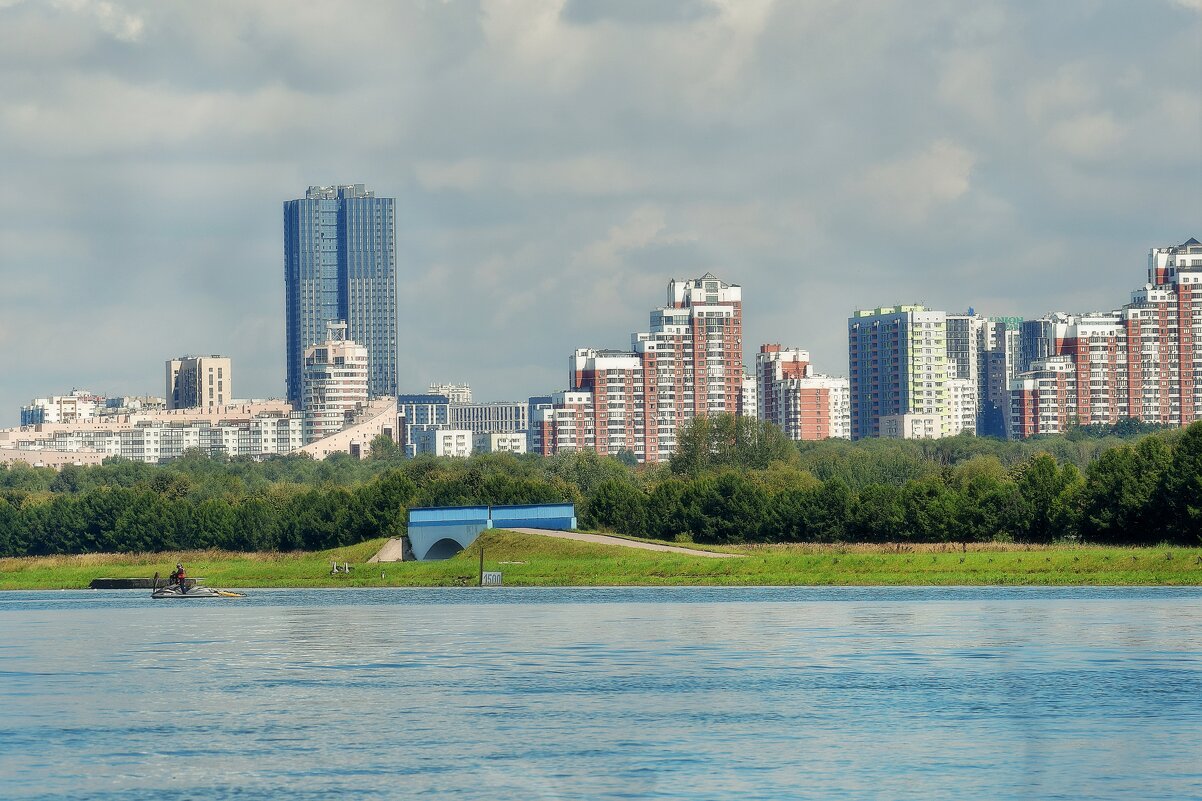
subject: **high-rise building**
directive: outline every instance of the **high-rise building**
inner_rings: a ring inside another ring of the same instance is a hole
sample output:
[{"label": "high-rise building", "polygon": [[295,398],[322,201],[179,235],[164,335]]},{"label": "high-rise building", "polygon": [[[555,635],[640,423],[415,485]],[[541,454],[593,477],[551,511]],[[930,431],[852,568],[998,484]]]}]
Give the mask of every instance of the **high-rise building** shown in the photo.
[{"label": "high-rise building", "polygon": [[773,423],[782,429],[791,439],[803,441],[850,437],[849,379],[815,374],[807,351],[795,348],[783,348],[778,344],[764,344],[757,355],[756,374],[759,419]]},{"label": "high-rise building", "polygon": [[553,408],[553,398],[549,396],[531,396],[527,401],[527,419],[528,423],[526,452],[542,454],[544,450],[543,446],[544,422],[542,412]]},{"label": "high-rise building", "polygon": [[1197,345],[1202,338],[1202,243],[1192,238],[1177,246],[1150,249],[1146,285],[1132,292],[1130,301],[1119,310],[1081,315],[1058,313],[1023,324],[1021,340],[1026,369],[1011,382],[1011,434],[1022,437],[1043,433],[1060,433],[1069,425],[1112,424],[1124,418],[1177,428],[1202,418],[1202,352]]},{"label": "high-rise building", "polygon": [[369,354],[366,348],[347,338],[347,324],[340,322],[327,323],[328,333],[324,342],[307,347],[304,358],[303,393],[304,430],[306,443],[325,438],[340,431],[367,407],[369,393],[368,388]]},{"label": "high-rise building", "polygon": [[[953,415],[955,420],[948,433],[959,431],[1001,437],[1006,436],[1006,422],[1009,415],[1009,381],[1019,373],[1019,318],[985,317],[970,309],[966,314],[947,314],[947,340],[948,380],[965,380],[971,382],[976,405],[970,421],[967,411],[959,407]],[[965,393],[958,388],[959,403]]]},{"label": "high-rise building", "polygon": [[742,417],[759,418],[758,404],[758,390],[756,377],[744,374],[741,383],[741,393],[738,406],[738,414]]},{"label": "high-rise building", "polygon": [[990,318],[983,328],[983,339],[977,389],[977,410],[976,430],[980,436],[1007,437],[1010,418],[1010,383],[1021,371],[1021,350],[1020,327],[1022,321],[1017,318]]},{"label": "high-rise building", "polygon": [[232,404],[233,393],[232,378],[232,362],[230,358],[216,355],[206,356],[185,356],[167,361],[165,369],[167,409],[203,408],[216,409]]},{"label": "high-rise building", "polygon": [[[936,416],[947,421],[943,434],[951,427],[946,382],[949,370],[947,346],[947,316],[945,312],[929,310],[919,304],[858,311],[848,320],[851,439],[882,436],[881,418],[911,415]],[[903,424],[899,430],[906,431],[909,427]],[[921,430],[928,431],[930,427],[924,424]]]},{"label": "high-rise building", "polygon": [[552,408],[539,411],[539,419],[531,421],[531,442],[537,442],[541,453],[589,449],[608,455],[630,450],[639,461],[654,462],[668,459],[675,450],[677,429],[696,416],[738,413],[743,381],[741,288],[708,274],[696,279],[674,279],[668,283],[667,304],[651,312],[649,331],[631,334],[631,351],[579,348],[570,358],[570,390],[554,395]]},{"label": "high-rise building", "polygon": [[304,198],[284,202],[284,263],[286,298],[287,399],[296,405],[302,404],[305,349],[322,341],[329,321],[346,321],[348,338],[362,345],[368,352],[368,391],[373,397],[397,395],[397,292],[393,198],[377,198],[361,184],[333,186],[310,186]]}]

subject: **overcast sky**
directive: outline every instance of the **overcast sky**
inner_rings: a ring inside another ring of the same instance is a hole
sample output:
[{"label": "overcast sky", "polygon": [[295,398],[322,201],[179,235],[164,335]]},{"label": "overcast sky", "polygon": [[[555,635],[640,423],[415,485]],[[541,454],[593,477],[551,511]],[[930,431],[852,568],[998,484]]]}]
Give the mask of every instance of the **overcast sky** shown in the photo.
[{"label": "overcast sky", "polygon": [[402,391],[422,391],[430,380],[470,381],[478,399],[521,398],[566,387],[568,355],[579,346],[624,347],[664,297],[667,279],[713,273],[743,287],[746,353],[769,341],[810,349],[819,371],[846,375],[846,316],[855,309],[904,302],[1009,316],[1118,307],[1144,279],[1147,250],[1202,234],[1202,0],[1006,2],[950,0],[606,0],[335,2],[0,0],[0,425],[14,425],[23,402],[80,387],[107,394],[163,393],[163,360],[186,352],[231,355],[237,396],[281,396],[285,390],[281,203],[313,184],[362,183],[397,202]]}]

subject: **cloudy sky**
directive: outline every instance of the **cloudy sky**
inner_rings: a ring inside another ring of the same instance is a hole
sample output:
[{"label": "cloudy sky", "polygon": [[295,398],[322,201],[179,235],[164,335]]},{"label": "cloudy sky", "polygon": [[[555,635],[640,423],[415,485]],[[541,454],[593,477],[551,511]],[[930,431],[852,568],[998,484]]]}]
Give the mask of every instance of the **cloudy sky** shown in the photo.
[{"label": "cloudy sky", "polygon": [[568,355],[577,346],[623,347],[662,300],[667,279],[711,272],[744,287],[746,351],[768,341],[809,348],[820,370],[846,374],[845,317],[856,308],[903,302],[1011,316],[1117,307],[1143,279],[1147,249],[1202,235],[1202,0],[1008,2],[948,0],[527,0],[335,2],[0,0],[0,425],[14,425],[22,402],[80,387],[111,394],[162,393],[163,360],[188,351],[231,355],[240,397],[284,393],[281,203],[315,184],[362,182],[397,201],[402,389],[419,392],[431,380],[470,380],[479,399],[517,398],[565,387]]}]

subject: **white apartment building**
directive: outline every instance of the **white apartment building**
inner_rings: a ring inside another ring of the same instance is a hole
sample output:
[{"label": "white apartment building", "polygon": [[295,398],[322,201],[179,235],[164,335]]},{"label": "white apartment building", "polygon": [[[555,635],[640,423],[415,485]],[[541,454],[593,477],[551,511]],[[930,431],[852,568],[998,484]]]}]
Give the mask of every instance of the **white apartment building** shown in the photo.
[{"label": "white apartment building", "polygon": [[305,349],[303,376],[303,409],[306,442],[312,442],[332,435],[341,430],[366,408],[368,401],[368,349],[346,338],[346,323],[327,323],[327,341]]},{"label": "white apartment building", "polygon": [[440,428],[436,429],[421,429],[414,432],[414,446],[417,454],[428,454],[441,457],[445,456],[463,458],[471,456],[473,449],[473,432],[465,429],[455,429]]},{"label": "white apartment building", "polygon": [[739,403],[739,415],[744,417],[759,418],[758,403],[758,390],[756,377],[743,374],[741,386],[741,393]]},{"label": "white apartment building", "polygon": [[232,363],[230,358],[216,355],[206,356],[185,356],[166,361],[166,395],[168,409],[202,408],[215,409],[231,405],[233,396]]},{"label": "white apartment building", "polygon": [[293,412],[289,414],[267,413],[243,419],[232,419],[215,422],[207,420],[188,420],[172,421],[166,418],[139,421],[131,426],[96,424],[85,426],[63,426],[51,431],[6,432],[9,438],[3,446],[34,455],[39,452],[102,454],[155,464],[177,458],[190,450],[198,450],[210,456],[261,456],[292,453],[304,445],[301,414]]},{"label": "white apartment building", "polygon": [[493,433],[475,433],[473,437],[473,453],[504,453],[523,454],[527,452],[527,436],[526,431],[521,432]]},{"label": "white apartment building", "polygon": [[37,398],[21,408],[20,416],[21,426],[30,425],[60,423],[72,423],[93,419],[105,405],[105,398],[94,394],[86,390],[73,389],[68,395]]},{"label": "white apartment building", "polygon": [[552,406],[537,411],[538,420],[533,422],[531,429],[534,439],[542,445],[541,455],[586,450],[596,450],[596,416],[592,393],[587,391],[563,391],[552,394]]},{"label": "white apartment building", "polygon": [[977,429],[978,409],[978,382],[967,378],[953,378],[946,381],[947,395],[947,418],[944,430],[945,436],[954,436],[964,433],[975,434]]}]

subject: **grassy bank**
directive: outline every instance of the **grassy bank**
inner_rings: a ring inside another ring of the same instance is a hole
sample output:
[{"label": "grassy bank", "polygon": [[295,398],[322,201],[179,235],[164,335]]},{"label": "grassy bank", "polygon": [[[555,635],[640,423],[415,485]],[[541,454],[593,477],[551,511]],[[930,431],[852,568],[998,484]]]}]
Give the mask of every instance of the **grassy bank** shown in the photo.
[{"label": "grassy bank", "polygon": [[[444,562],[364,564],[384,540],[323,552],[270,554],[207,551],[179,553],[96,555],[0,559],[0,590],[86,588],[93,578],[166,575],[178,560],[212,587],[287,587],[461,586],[476,583],[480,547],[485,548],[485,569],[502,571],[507,586],[727,585],[1202,585],[1202,548],[1123,548],[1088,546],[969,545],[966,549],[950,545],[764,545],[721,548],[744,556],[737,559],[707,559],[492,530],[461,555]],[[353,565],[351,574],[330,575],[330,563],[335,560]]]}]

